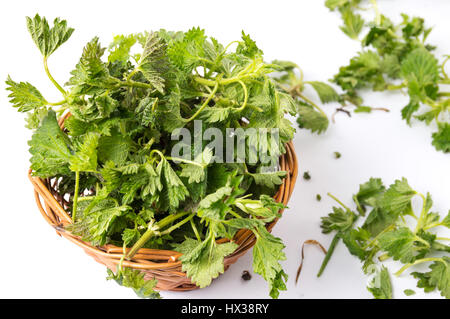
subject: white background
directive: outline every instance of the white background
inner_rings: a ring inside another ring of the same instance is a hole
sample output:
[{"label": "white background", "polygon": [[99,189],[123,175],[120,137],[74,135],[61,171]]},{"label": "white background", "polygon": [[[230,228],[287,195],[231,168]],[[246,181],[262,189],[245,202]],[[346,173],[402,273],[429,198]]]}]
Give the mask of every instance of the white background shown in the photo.
[{"label": "white background", "polygon": [[[303,68],[306,80],[327,80],[356,53],[359,44],[345,36],[339,29],[340,17],[324,7],[322,0],[268,1],[91,1],[15,1],[0,1],[0,26],[2,42],[0,53],[0,80],[10,74],[17,81],[31,81],[51,102],[60,100],[59,93],[46,78],[39,54],[26,30],[25,17],[40,13],[51,20],[58,16],[67,20],[76,30],[71,39],[50,58],[49,64],[55,78],[61,83],[65,82],[78,59],[84,44],[97,34],[105,45],[117,34],[159,29],[186,30],[193,26],[200,26],[223,43],[238,39],[242,28],[253,37],[265,53],[266,60],[279,59],[294,60]],[[408,102],[403,94],[369,94],[365,96],[368,105],[391,108],[391,112],[349,117],[341,113],[336,116],[336,122],[322,137],[298,130],[294,140],[302,171],[309,170],[312,176],[312,181],[298,180],[289,208],[273,231],[285,241],[287,258],[283,265],[290,278],[287,291],[281,293],[281,298],[370,298],[359,262],[340,244],[321,279],[314,277],[324,256],[314,247],[306,247],[306,259],[300,283],[294,286],[295,273],[299,262],[301,244],[306,239],[316,239],[328,247],[332,237],[320,233],[320,216],[328,214],[333,203],[325,195],[329,190],[350,206],[351,195],[357,191],[358,185],[372,176],[382,178],[388,184],[405,175],[412,186],[423,193],[430,190],[435,203],[435,209],[443,214],[450,208],[450,156],[436,151],[431,145],[431,128],[416,122],[409,128],[401,118],[399,109]],[[75,245],[57,236],[39,214],[26,173],[29,165],[28,140],[31,134],[24,126],[23,117],[8,104],[3,79],[0,84],[1,154],[0,211],[0,297],[51,298],[136,298],[132,291],[105,280],[106,271]],[[268,298],[267,284],[256,274],[248,283],[241,280],[242,270],[251,270],[251,254],[247,254],[208,288],[186,293],[161,293],[166,298]],[[430,42],[439,46],[438,55],[450,53],[449,30],[450,2],[445,0],[422,1],[404,0],[379,0],[380,10],[398,21],[400,12],[422,16],[434,29],[429,38]],[[403,289],[414,288],[418,294],[409,298],[440,297],[437,293],[424,294],[409,275],[393,278],[395,298],[404,298]],[[324,106],[330,116],[337,105]],[[342,159],[333,159],[333,151],[342,152]],[[399,264],[392,262],[389,266],[391,270],[399,269]],[[323,194],[321,203],[314,200],[317,193]]]}]

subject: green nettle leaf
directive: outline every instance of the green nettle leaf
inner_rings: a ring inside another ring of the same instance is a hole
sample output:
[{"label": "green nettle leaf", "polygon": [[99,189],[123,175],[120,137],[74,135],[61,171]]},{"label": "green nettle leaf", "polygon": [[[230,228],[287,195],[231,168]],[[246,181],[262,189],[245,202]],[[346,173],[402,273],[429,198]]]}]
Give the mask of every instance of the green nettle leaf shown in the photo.
[{"label": "green nettle leaf", "polygon": [[441,122],[439,123],[438,124],[438,131],[432,134],[433,141],[432,142],[433,146],[438,150],[440,150],[446,153],[450,152],[450,123],[447,123]]},{"label": "green nettle leaf", "polygon": [[109,236],[114,229],[114,226],[120,216],[124,216],[131,208],[125,205],[119,206],[115,200],[110,198],[104,198],[100,197],[96,200],[94,199],[90,205],[83,210],[82,214],[82,218],[74,224],[68,227],[69,230],[76,235],[81,236],[85,240],[95,245],[103,245],[110,242]]},{"label": "green nettle leaf", "polygon": [[442,221],[441,223],[443,227],[444,226],[448,228],[450,228],[450,211],[449,211],[446,216]]},{"label": "green nettle leaf", "polygon": [[226,213],[229,208],[223,201],[226,196],[230,196],[233,190],[230,186],[225,186],[218,189],[213,193],[207,195],[199,202],[198,207],[199,209],[197,214],[201,217],[206,217],[210,219],[213,219],[217,221],[222,221],[224,218]]},{"label": "green nettle leaf", "polygon": [[381,249],[385,251],[396,260],[399,260],[404,263],[409,263],[414,261],[415,257],[415,250],[414,243],[417,239],[413,232],[407,227],[402,227],[398,229],[381,234],[379,238],[379,242]]},{"label": "green nettle leaf", "polygon": [[[284,93],[280,93],[278,94],[279,98],[279,102],[282,109],[285,113],[288,113],[292,115],[296,115],[297,113],[297,109],[298,109],[296,101],[288,94]],[[310,83],[314,83],[312,82],[307,82]]]},{"label": "green nettle leaf", "polygon": [[405,288],[404,293],[406,296],[411,296],[416,294],[416,292],[414,290],[410,289],[406,289]]},{"label": "green nettle leaf", "polygon": [[10,101],[14,107],[18,108],[18,112],[26,112],[44,107],[47,103],[47,102],[42,95],[34,86],[27,82],[14,82],[9,75],[5,83],[8,85],[7,90],[12,91],[9,95]]},{"label": "green nettle leaf", "polygon": [[358,257],[360,260],[364,261],[367,256],[367,252],[363,246],[370,237],[370,234],[364,229],[361,228],[357,230],[355,229],[351,229],[341,234],[341,238],[351,254]]},{"label": "green nettle leaf", "polygon": [[144,273],[138,270],[126,267],[122,268],[123,269],[118,269],[117,274],[115,274],[110,270],[108,268],[108,275],[107,279],[109,280],[113,279],[120,285],[124,287],[132,288],[138,297],[142,298],[155,299],[161,298],[159,292],[154,290],[155,286],[156,288],[157,280],[155,279],[144,279]]},{"label": "green nettle leaf", "polygon": [[167,45],[163,39],[159,37],[157,33],[149,33],[146,38],[144,46],[144,50],[141,56],[137,67],[142,73],[147,80],[159,91],[163,93],[165,79],[161,75],[168,71],[168,60],[166,52]]},{"label": "green nettle leaf", "polygon": [[222,108],[207,108],[203,109],[199,117],[207,123],[215,123],[224,121],[230,118],[233,114],[237,113],[235,108],[231,107],[226,107]]},{"label": "green nettle leaf", "polygon": [[122,240],[123,240],[125,245],[128,246],[129,246],[135,243],[141,236],[141,235],[138,229],[125,229],[123,233],[122,234]]},{"label": "green nettle leaf", "polygon": [[27,124],[26,127],[33,130],[38,128],[44,118],[48,113],[48,108],[46,107],[41,107],[43,108],[35,109],[33,113],[28,113],[27,116],[26,120]]},{"label": "green nettle leaf", "polygon": [[407,81],[410,95],[421,98],[426,95],[425,88],[430,85],[436,85],[439,78],[439,67],[436,58],[427,50],[422,47],[411,52],[402,63],[401,70],[403,76]]},{"label": "green nettle leaf", "polygon": [[238,46],[236,51],[241,54],[250,58],[254,58],[256,56],[260,54],[262,54],[262,52],[257,46],[255,41],[251,39],[249,35],[244,33],[244,31],[242,31],[242,42],[240,42]]},{"label": "green nettle leaf", "polygon": [[413,99],[401,110],[402,118],[406,120],[409,125],[411,120],[411,119],[414,113],[420,108],[420,103],[416,100],[418,99]]},{"label": "green nettle leaf", "polygon": [[[132,203],[135,199],[139,198],[138,193],[139,189],[141,192],[140,197],[144,198],[151,194],[154,194],[158,191],[162,191],[162,185],[160,180],[160,176],[155,172],[150,164],[146,164],[145,168],[141,168],[127,176],[123,177],[121,185],[120,192],[124,194],[122,198],[122,204],[128,204]],[[127,173],[123,173],[124,175]]]},{"label": "green nettle leaf", "polygon": [[105,63],[101,59],[106,49],[102,48],[97,37],[95,37],[84,47],[82,55],[75,69],[71,73],[72,76],[66,84],[77,87],[77,93],[82,94],[91,92],[94,88],[107,88],[111,86],[112,81]]},{"label": "green nettle leaf", "polygon": [[392,299],[392,286],[389,274],[389,272],[386,267],[382,266],[382,268],[380,272],[373,278],[373,282],[374,286],[372,287],[367,287],[368,290],[372,293],[376,300],[377,299]]},{"label": "green nettle leaf", "polygon": [[283,178],[287,176],[285,171],[276,171],[276,172],[254,173],[249,174],[253,177],[253,178],[256,184],[259,185],[266,186],[266,187],[274,189],[275,188],[283,182]]},{"label": "green nettle leaf", "polygon": [[211,161],[213,157],[212,149],[208,148],[205,148],[202,153],[198,154],[196,158],[194,159],[194,163],[181,164],[182,168],[180,175],[188,178],[188,183],[199,183],[205,180],[206,176],[206,169],[208,165]]},{"label": "green nettle leaf", "polygon": [[84,136],[83,142],[79,148],[74,155],[70,156],[69,162],[70,164],[70,168],[72,171],[85,172],[93,172],[97,171],[97,150],[99,138],[99,134],[94,133],[90,132]]},{"label": "green nettle leaf", "polygon": [[147,195],[156,193],[157,191],[161,191],[163,187],[160,177],[156,172],[151,164],[147,163],[144,166],[144,167],[146,174],[147,179],[147,183],[144,187],[142,191],[142,196],[147,196]]},{"label": "green nettle leaf", "polygon": [[56,114],[53,110],[49,110],[47,115],[43,120],[41,125],[33,135],[31,140],[28,143],[30,147],[29,151],[32,155],[31,160],[31,168],[34,174],[42,178],[52,177],[59,174],[69,174],[69,160],[72,155],[71,150],[72,145],[67,135],[63,132],[59,126],[56,118]]},{"label": "green nettle leaf", "polygon": [[338,8],[342,7],[347,4],[353,0],[326,0],[325,2],[325,6],[331,10],[333,11],[334,10]]},{"label": "green nettle leaf", "polygon": [[285,247],[281,240],[271,234],[263,227],[259,227],[257,233],[257,239],[253,249],[253,270],[262,276],[269,283],[270,295],[273,298],[278,298],[280,290],[286,290],[285,282],[288,276],[283,270],[279,262],[286,259],[286,257],[283,251]]},{"label": "green nettle leaf", "polygon": [[227,225],[237,230],[242,229],[252,229],[256,228],[260,226],[264,226],[264,221],[263,221],[259,219],[239,218],[232,218],[234,219],[229,219],[224,222]]},{"label": "green nettle leaf", "polygon": [[147,97],[143,99],[142,99],[139,104],[137,108],[135,109],[135,113],[137,114],[140,119],[142,127],[143,126],[149,126],[154,127],[156,123],[156,119],[154,110],[156,109],[158,102],[158,98],[155,98]]},{"label": "green nettle leaf", "polygon": [[172,63],[184,71],[188,72],[192,71],[195,66],[200,63],[205,54],[204,49],[204,43],[206,39],[205,32],[201,29],[197,27],[191,29],[185,33],[183,39],[178,39],[170,44],[168,48],[168,55]]},{"label": "green nettle leaf", "polygon": [[339,28],[348,36],[353,39],[358,39],[358,35],[359,35],[364,25],[364,21],[360,14],[355,14],[350,10],[345,10],[342,12],[342,16],[344,24],[344,25]]},{"label": "green nettle leaf", "polygon": [[368,182],[361,184],[358,192],[355,197],[359,204],[366,205],[374,207],[383,194],[385,190],[385,186],[380,178],[370,178]]},{"label": "green nettle leaf", "polygon": [[130,51],[133,46],[137,41],[136,35],[132,34],[127,36],[123,35],[119,35],[115,36],[112,42],[109,46],[108,49],[110,53],[108,57],[108,61],[112,63],[112,62],[119,61],[125,64],[129,60],[130,56]]},{"label": "green nettle leaf", "polygon": [[279,210],[285,208],[285,206],[281,204],[276,202],[273,198],[271,198],[266,195],[261,195],[260,200],[249,199],[245,198],[239,198],[234,201],[234,205],[244,212],[252,216],[259,218],[260,221],[269,222],[280,216],[279,214]]},{"label": "green nettle leaf", "polygon": [[329,85],[323,82],[315,81],[308,81],[310,82],[306,82],[306,83],[311,85],[317,93],[322,103],[326,103],[338,101],[339,100],[339,96],[335,90]]},{"label": "green nettle leaf", "polygon": [[110,136],[101,136],[98,143],[98,157],[100,161],[104,162],[111,161],[119,165],[123,165],[126,161],[130,151],[132,142],[128,137],[115,133]]},{"label": "green nettle leaf", "polygon": [[182,270],[186,272],[188,277],[197,285],[201,288],[208,286],[215,277],[224,272],[224,258],[234,252],[238,246],[238,245],[232,242],[221,244],[216,244],[213,237],[209,237],[202,242],[194,239],[188,238],[182,243],[176,246],[175,250],[183,254],[179,259],[182,261]]},{"label": "green nettle leaf", "polygon": [[46,57],[50,56],[56,49],[69,39],[72,34],[74,29],[67,26],[67,21],[56,18],[53,23],[53,27],[51,29],[45,17],[41,18],[37,13],[34,18],[27,17],[27,27],[30,34],[37,47],[38,47],[43,56]]},{"label": "green nettle leaf", "polygon": [[323,114],[315,110],[313,107],[305,105],[298,105],[298,115],[297,122],[300,128],[308,129],[312,131],[311,132],[320,134],[328,129],[329,122],[328,118]]},{"label": "green nettle leaf", "polygon": [[225,196],[229,196],[232,192],[232,188],[228,186],[224,186],[215,191],[215,192],[208,195],[200,201],[199,206],[201,208],[207,208],[214,204],[215,203],[222,200]]},{"label": "green nettle leaf", "polygon": [[169,204],[169,208],[172,210],[175,210],[185,198],[189,193],[187,189],[182,182],[178,176],[172,168],[167,160],[163,158],[158,165],[157,170],[158,175],[162,176],[162,183],[164,187],[164,192],[168,192],[166,194]]},{"label": "green nettle leaf", "polygon": [[377,207],[372,210],[369,214],[363,225],[363,228],[371,233],[372,236],[376,236],[384,230],[391,225],[395,223],[400,214],[395,212],[388,211],[377,206]]},{"label": "green nettle leaf", "polygon": [[390,185],[389,189],[385,192],[383,197],[381,200],[381,206],[390,211],[395,212],[404,213],[411,209],[411,199],[418,193],[409,186],[408,181],[404,178],[401,180],[396,180],[394,184]]},{"label": "green nettle leaf", "polygon": [[433,291],[437,288],[441,293],[442,296],[450,300],[450,258],[445,255],[442,259],[433,262],[429,267],[431,270],[425,273],[413,272],[412,274],[414,277],[419,279],[417,287],[424,288],[425,292],[429,292]]},{"label": "green nettle leaf", "polygon": [[322,223],[321,222],[322,233],[329,233],[334,230],[340,231],[342,232],[348,230],[353,224],[356,219],[356,215],[353,212],[345,210],[339,207],[333,207],[333,212],[329,214],[329,215],[325,217],[321,217]]}]

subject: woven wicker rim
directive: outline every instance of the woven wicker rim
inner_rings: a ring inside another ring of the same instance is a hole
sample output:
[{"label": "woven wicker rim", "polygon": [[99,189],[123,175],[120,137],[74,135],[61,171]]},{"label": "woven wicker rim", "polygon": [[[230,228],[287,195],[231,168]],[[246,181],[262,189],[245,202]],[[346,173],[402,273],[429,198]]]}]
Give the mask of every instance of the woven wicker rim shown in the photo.
[{"label": "woven wicker rim", "polygon": [[[64,229],[65,226],[73,222],[67,211],[70,205],[63,195],[57,192],[58,181],[54,179],[43,179],[33,176],[30,168],[28,176],[34,188],[34,194],[37,205],[43,217],[56,231],[58,235],[62,236],[82,248],[98,262],[115,271],[123,255],[123,248],[109,244],[101,247],[94,246],[82,240]],[[157,290],[181,291],[192,290],[197,288],[181,269],[181,261],[177,260],[182,255],[177,251],[141,248],[131,260],[123,262],[123,266],[141,270],[147,279],[154,278],[158,279]],[[287,174],[274,198],[277,202],[281,202],[286,206],[291,196],[298,173],[298,166],[297,159],[292,142],[288,142],[286,146],[286,153],[281,156],[279,162],[280,170],[285,170]],[[254,245],[256,238],[252,231],[245,229],[240,229],[232,240],[239,245],[235,252],[225,258],[224,263],[225,270]],[[270,232],[277,221],[277,219],[265,225]],[[62,128],[67,115],[58,121]],[[229,240],[220,238],[217,243],[222,243]]]}]

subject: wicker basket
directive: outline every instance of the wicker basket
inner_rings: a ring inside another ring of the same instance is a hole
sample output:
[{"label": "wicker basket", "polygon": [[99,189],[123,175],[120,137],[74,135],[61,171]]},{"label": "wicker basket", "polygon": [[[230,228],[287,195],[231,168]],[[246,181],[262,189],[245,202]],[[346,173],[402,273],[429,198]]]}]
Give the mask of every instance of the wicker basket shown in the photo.
[{"label": "wicker basket", "polygon": [[[64,226],[72,223],[72,219],[66,211],[70,206],[64,195],[57,192],[57,181],[53,179],[43,179],[32,176],[30,169],[28,176],[34,187],[34,194],[37,205],[44,219],[56,230],[57,234],[66,238],[83,249],[98,262],[115,271],[116,267],[123,255],[123,248],[112,245],[107,245],[100,247],[95,247],[76,236],[65,230]],[[175,251],[141,248],[130,261],[123,261],[123,266],[141,270],[145,273],[145,278],[156,278],[158,282],[156,287],[158,290],[181,291],[193,290],[197,288],[181,269],[181,262],[177,259],[182,255]],[[294,187],[298,172],[298,164],[292,141],[286,145],[287,152],[280,157],[280,170],[287,171],[287,175],[274,198],[279,202],[287,205]],[[252,247],[255,243],[255,236],[250,230],[242,229],[236,233],[233,241],[239,245],[235,252],[224,259],[225,270]],[[277,220],[265,225],[270,232]],[[63,126],[65,117],[60,119],[59,125]],[[226,242],[228,239],[219,239],[219,243]]]}]

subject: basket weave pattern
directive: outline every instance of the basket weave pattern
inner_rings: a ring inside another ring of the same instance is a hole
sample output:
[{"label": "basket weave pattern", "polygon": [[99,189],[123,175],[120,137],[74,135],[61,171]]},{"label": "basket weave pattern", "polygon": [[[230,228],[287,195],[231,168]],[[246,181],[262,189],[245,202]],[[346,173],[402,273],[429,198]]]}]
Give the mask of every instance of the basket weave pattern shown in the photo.
[{"label": "basket weave pattern", "polygon": [[[34,189],[34,194],[37,205],[44,219],[56,230],[57,234],[64,237],[85,250],[87,254],[91,256],[98,262],[115,271],[123,255],[123,248],[108,244],[101,247],[97,247],[85,242],[79,237],[72,234],[63,228],[73,221],[67,212],[69,204],[64,195],[58,193],[58,182],[54,179],[43,179],[31,175],[31,169],[28,175]],[[181,291],[192,290],[198,288],[186,275],[181,268],[180,253],[175,251],[141,248],[132,259],[123,261],[123,266],[138,269],[145,273],[145,279],[156,278],[158,282],[156,288],[160,290]],[[286,206],[293,191],[298,172],[297,158],[291,141],[286,146],[287,152],[280,157],[280,170],[286,171],[287,175],[274,198]],[[255,236],[250,230],[242,229],[236,233],[233,241],[238,244],[237,250],[224,259],[225,270],[252,247],[255,243]],[[270,232],[277,220],[265,225]],[[218,243],[225,243],[228,239],[219,239]],[[60,121],[60,125],[63,126],[64,117]]]}]

